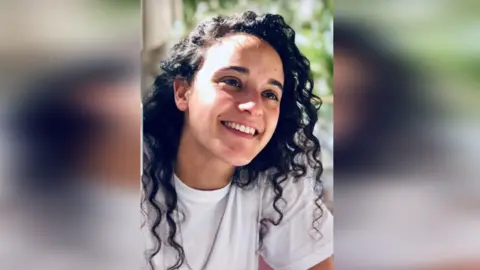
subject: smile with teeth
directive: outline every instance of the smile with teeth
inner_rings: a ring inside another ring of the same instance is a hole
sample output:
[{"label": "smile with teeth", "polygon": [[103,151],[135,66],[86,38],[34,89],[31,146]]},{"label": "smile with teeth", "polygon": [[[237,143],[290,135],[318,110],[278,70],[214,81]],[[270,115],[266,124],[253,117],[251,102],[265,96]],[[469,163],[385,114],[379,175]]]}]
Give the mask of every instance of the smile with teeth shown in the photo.
[{"label": "smile with teeth", "polygon": [[256,135],[257,133],[256,129],[254,128],[243,125],[237,123],[231,122],[222,121],[223,124],[228,127],[239,131],[250,135]]}]

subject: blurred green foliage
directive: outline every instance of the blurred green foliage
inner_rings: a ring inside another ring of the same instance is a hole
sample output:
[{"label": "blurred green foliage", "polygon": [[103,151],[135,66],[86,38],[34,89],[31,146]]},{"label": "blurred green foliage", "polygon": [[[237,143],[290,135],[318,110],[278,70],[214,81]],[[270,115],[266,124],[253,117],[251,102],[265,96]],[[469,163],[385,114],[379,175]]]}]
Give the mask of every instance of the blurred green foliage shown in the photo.
[{"label": "blurred green foliage", "polygon": [[[137,8],[137,9],[140,8],[141,0],[103,0],[103,3],[110,6],[120,8],[130,9]],[[164,0],[159,0],[162,1]]]},{"label": "blurred green foliage", "polygon": [[141,0],[85,0],[91,3],[91,8],[101,16],[96,16],[96,20],[101,20],[101,25],[105,25],[109,28],[109,32],[119,32],[119,34],[124,34],[134,29],[140,25],[140,14]]}]

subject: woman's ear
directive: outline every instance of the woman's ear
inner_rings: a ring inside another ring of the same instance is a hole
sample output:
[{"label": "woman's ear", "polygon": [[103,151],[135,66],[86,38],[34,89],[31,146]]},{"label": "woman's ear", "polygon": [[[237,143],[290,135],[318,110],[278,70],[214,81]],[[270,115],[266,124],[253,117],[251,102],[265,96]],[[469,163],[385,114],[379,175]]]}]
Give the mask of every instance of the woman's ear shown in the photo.
[{"label": "woman's ear", "polygon": [[174,93],[175,102],[177,107],[180,111],[186,111],[188,108],[188,104],[189,96],[191,92],[189,84],[183,79],[175,79],[173,83]]}]

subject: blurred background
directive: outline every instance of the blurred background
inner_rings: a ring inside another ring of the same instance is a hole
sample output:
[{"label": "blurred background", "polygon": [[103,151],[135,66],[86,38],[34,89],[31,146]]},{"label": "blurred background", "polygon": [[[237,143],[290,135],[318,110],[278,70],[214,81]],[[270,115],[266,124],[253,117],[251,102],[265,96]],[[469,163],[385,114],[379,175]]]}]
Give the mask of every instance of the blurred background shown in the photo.
[{"label": "blurred background", "polygon": [[335,5],[334,44],[334,153],[335,175],[335,239],[336,269],[459,269],[480,269],[480,187],[479,166],[480,134],[478,101],[480,97],[478,32],[480,21],[478,15],[479,1],[368,1],[336,0]]},{"label": "blurred background", "polygon": [[143,246],[139,228],[141,220],[139,206],[141,100],[140,73],[141,32],[140,1],[71,0],[13,1],[0,0],[0,160],[0,265],[0,269],[139,269]]},{"label": "blurred background", "polygon": [[[0,215],[0,269],[132,269],[138,266],[141,249],[139,201],[141,92],[149,91],[152,79],[158,72],[158,62],[173,44],[201,19],[211,15],[251,9],[263,12],[277,12],[284,16],[297,32],[299,47],[311,59],[316,81],[316,91],[324,100],[318,132],[323,145],[326,166],[325,183],[332,190],[332,155],[335,163],[335,220],[336,269],[453,269],[457,270],[480,269],[480,233],[479,132],[479,26],[478,1],[419,0],[415,1],[345,0],[329,1],[304,1],[300,4],[284,1],[186,1],[172,0],[144,1],[70,0],[16,1],[0,0]],[[331,29],[333,13],[335,14],[333,35]]]}]

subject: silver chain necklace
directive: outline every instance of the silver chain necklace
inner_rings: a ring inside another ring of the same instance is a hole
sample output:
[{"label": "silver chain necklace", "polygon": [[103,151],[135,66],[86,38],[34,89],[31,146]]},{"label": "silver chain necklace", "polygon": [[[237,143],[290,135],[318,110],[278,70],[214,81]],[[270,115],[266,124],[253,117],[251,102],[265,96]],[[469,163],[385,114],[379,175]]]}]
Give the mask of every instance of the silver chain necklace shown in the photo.
[{"label": "silver chain necklace", "polygon": [[[206,270],[206,268],[208,265],[215,246],[216,241],[218,237],[220,226],[222,224],[225,214],[226,210],[225,210],[222,215],[218,225],[217,228],[216,232],[213,239],[212,244],[208,253],[207,258],[200,270]],[[180,238],[182,246],[183,246],[184,241],[183,238],[182,228],[181,224],[178,224],[179,231],[180,235]],[[189,270],[193,270],[189,263],[187,258],[185,255],[185,263]],[[177,212],[177,219],[178,217],[178,210]]]},{"label": "silver chain necklace", "polygon": [[[220,226],[223,222],[226,210],[226,205],[225,208],[220,219],[216,232],[213,239],[212,244],[208,253],[207,258],[205,262],[200,270],[205,270],[209,263],[216,242],[218,237]],[[176,224],[178,226],[178,230],[180,234],[180,239],[182,247],[183,247],[184,242],[183,237],[182,227],[180,223]],[[185,255],[185,263],[189,270],[193,270],[188,261],[186,254]],[[180,222],[179,212],[177,209],[176,214],[177,222]],[[175,188],[175,184],[174,182],[174,186]],[[178,209],[178,205],[177,203],[177,207]]]}]

